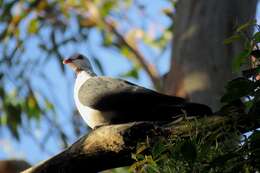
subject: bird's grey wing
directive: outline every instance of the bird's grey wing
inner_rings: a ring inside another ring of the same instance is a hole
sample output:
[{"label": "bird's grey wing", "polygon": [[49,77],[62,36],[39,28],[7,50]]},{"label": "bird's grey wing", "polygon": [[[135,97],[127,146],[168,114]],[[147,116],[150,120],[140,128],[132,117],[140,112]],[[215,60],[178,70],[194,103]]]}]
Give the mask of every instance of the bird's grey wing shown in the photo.
[{"label": "bird's grey wing", "polygon": [[85,82],[79,89],[79,99],[82,104],[89,107],[100,110],[107,110],[105,111],[114,110],[119,110],[126,111],[131,108],[135,109],[142,108],[146,108],[144,107],[151,108],[159,105],[168,104],[177,105],[185,102],[184,98],[169,96],[147,89],[124,80],[111,78],[107,77],[92,77]]}]

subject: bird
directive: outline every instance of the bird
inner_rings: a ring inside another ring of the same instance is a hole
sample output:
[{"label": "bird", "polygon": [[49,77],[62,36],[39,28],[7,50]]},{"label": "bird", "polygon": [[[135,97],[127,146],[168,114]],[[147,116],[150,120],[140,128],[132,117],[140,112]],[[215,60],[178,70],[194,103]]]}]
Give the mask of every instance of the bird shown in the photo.
[{"label": "bird", "polygon": [[63,60],[63,64],[68,65],[76,74],[76,78],[74,88],[74,100],[77,108],[80,114],[88,126],[93,129],[106,125],[118,124],[141,121],[162,122],[170,122],[183,115],[190,116],[203,116],[212,114],[211,109],[206,105],[189,102],[185,99],[180,97],[167,95],[158,92],[138,85],[125,80],[104,76],[97,76],[88,58],[81,54],[75,54]]}]

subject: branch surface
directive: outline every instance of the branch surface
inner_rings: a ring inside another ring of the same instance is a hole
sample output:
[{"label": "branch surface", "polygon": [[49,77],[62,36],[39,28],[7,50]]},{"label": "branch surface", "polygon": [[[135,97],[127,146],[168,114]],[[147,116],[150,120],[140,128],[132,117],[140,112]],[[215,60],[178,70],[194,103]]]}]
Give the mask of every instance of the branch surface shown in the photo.
[{"label": "branch surface", "polygon": [[207,130],[212,131],[219,128],[224,128],[233,126],[241,131],[241,133],[257,128],[260,125],[250,120],[250,117],[244,115],[234,116],[225,116],[213,115],[215,116],[206,117],[199,119],[187,120],[187,119],[178,121],[163,127],[147,122],[130,123],[124,124],[104,126],[94,130],[81,138],[64,151],[57,155],[33,167],[24,171],[23,173],[34,173],[57,172],[71,173],[75,172],[79,173],[84,172],[92,173],[113,168],[130,165],[135,162],[131,157],[131,153],[135,153],[137,144],[146,141],[147,139],[151,140],[151,143],[156,142],[157,138],[162,136],[167,137],[171,136],[171,138],[187,137],[206,129]]}]

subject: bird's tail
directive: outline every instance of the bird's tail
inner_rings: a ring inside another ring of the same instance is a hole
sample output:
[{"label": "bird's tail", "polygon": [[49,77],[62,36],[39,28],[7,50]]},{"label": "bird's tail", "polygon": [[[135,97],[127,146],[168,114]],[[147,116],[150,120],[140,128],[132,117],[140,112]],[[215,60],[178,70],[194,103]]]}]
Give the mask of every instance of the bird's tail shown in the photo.
[{"label": "bird's tail", "polygon": [[190,103],[185,103],[180,107],[184,112],[185,114],[186,112],[187,116],[197,116],[195,117],[199,116],[212,115],[213,113],[211,109],[211,108],[206,105],[202,104],[189,102]]}]

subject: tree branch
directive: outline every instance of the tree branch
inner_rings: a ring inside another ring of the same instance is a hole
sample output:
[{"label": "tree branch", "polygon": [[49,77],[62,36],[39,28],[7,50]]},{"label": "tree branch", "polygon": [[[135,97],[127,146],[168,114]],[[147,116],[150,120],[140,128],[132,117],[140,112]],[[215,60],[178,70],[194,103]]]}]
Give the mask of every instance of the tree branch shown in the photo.
[{"label": "tree branch", "polygon": [[221,128],[226,130],[227,126],[232,127],[229,129],[239,129],[243,133],[250,130],[255,129],[260,126],[256,121],[253,121],[252,117],[246,116],[244,114],[237,116],[222,116],[216,115],[194,120],[183,120],[164,127],[160,126],[160,127],[148,122],[131,123],[115,125],[103,126],[82,137],[75,143],[61,153],[48,160],[25,171],[22,173],[30,173],[61,172],[67,173],[78,172],[87,172],[92,173],[108,169],[130,165],[135,161],[131,157],[131,153],[135,153],[137,144],[146,141],[148,136],[151,143],[156,142],[157,138],[162,136],[174,138],[185,137],[194,135],[194,133],[199,133],[206,130],[211,131]]},{"label": "tree branch", "polygon": [[161,88],[161,80],[159,75],[154,65],[148,62],[146,58],[144,56],[137,48],[133,46],[127,41],[123,35],[121,35],[115,27],[113,23],[113,22],[108,21],[104,19],[104,22],[107,26],[110,31],[114,33],[119,40],[131,51],[133,52],[136,57],[137,61],[140,63],[151,79],[156,89],[157,88],[159,91]]},{"label": "tree branch", "polygon": [[13,159],[9,160],[0,160],[0,173],[17,173],[22,171],[30,167],[31,165],[27,162],[23,160],[20,160]]}]

